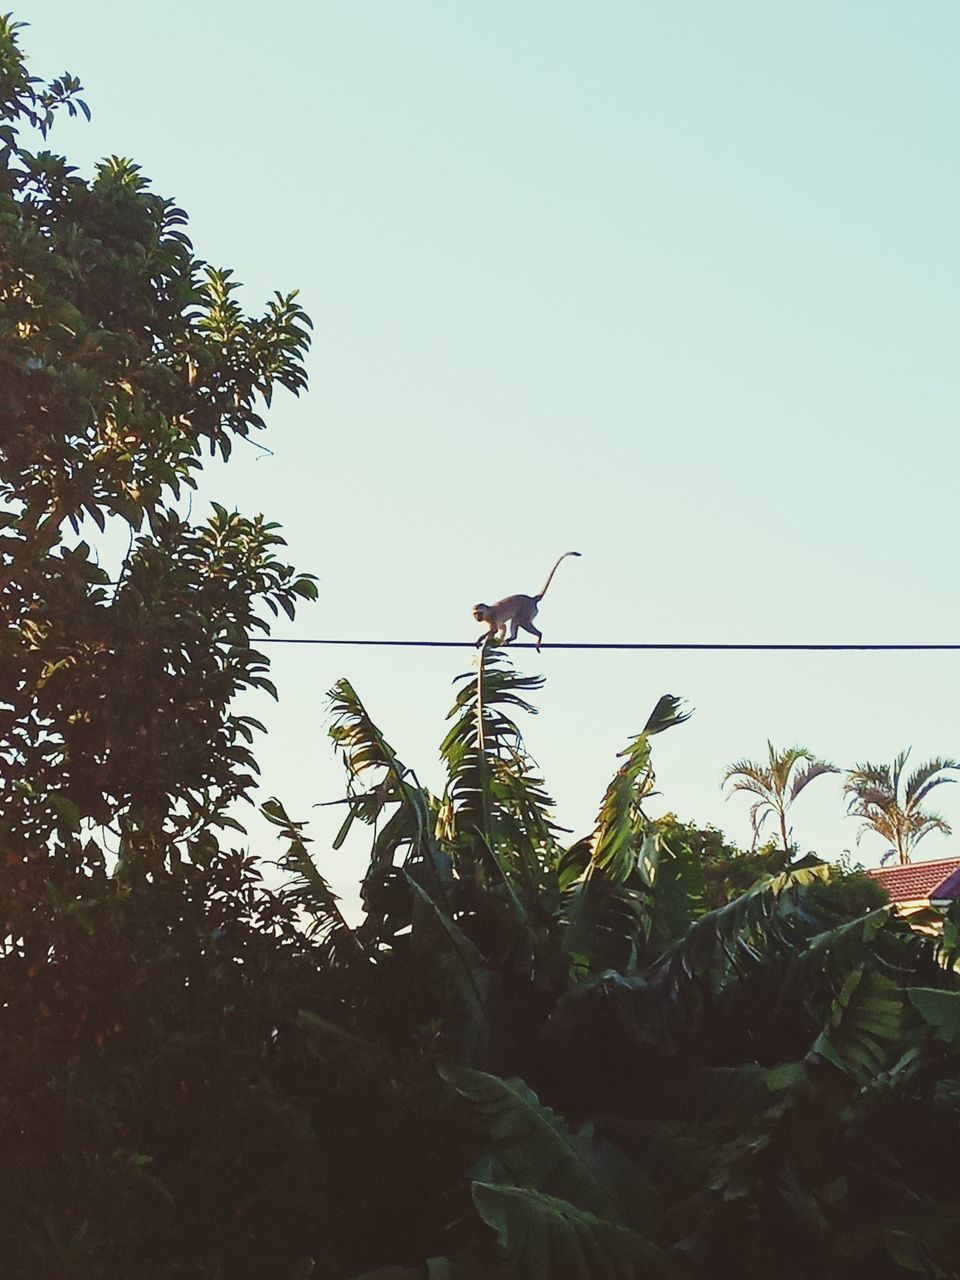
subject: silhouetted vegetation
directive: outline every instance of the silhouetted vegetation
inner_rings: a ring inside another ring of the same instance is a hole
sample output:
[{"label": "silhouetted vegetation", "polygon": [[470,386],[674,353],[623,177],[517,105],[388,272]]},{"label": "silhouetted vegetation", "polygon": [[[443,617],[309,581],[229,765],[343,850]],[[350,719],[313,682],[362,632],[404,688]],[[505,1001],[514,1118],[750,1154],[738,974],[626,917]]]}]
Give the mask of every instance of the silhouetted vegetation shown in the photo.
[{"label": "silhouetted vegetation", "polygon": [[[655,738],[687,719],[678,698],[664,694],[622,751],[590,832],[569,843],[515,721],[543,682],[517,673],[496,646],[459,680],[442,753],[447,781],[437,796],[399,759],[357,691],[344,679],[331,691],[332,737],[347,767],[344,828],[370,831],[362,923],[345,920],[302,825],[274,798],[262,807],[281,841],[282,888],[269,889],[237,823],[237,801],[253,795],[257,723],[231,709],[243,690],[272,688],[256,640],[269,616],[315,594],[314,581],[283,562],[277,526],[217,507],[205,522],[180,513],[205,449],[222,455],[263,424],[260,411],[276,386],[301,391],[309,322],[291,294],[250,318],[236,305],[232,277],[195,259],[178,208],[153,193],[133,163],[112,159],[88,183],[55,154],[25,150],[24,128],[47,132],[57,111],[84,109],[69,75],[48,86],[28,78],[12,22],[0,23],[0,364],[0,855],[0,1242],[3,1274],[32,1280],[407,1277],[709,1278],[955,1276],[960,1247],[960,1196],[954,1171],[960,1085],[960,999],[955,974],[960,921],[921,935],[883,905],[874,882],[795,855],[788,841],[744,853],[711,829],[646,815]],[[121,524],[128,532],[118,570],[107,572],[92,547]]]}]

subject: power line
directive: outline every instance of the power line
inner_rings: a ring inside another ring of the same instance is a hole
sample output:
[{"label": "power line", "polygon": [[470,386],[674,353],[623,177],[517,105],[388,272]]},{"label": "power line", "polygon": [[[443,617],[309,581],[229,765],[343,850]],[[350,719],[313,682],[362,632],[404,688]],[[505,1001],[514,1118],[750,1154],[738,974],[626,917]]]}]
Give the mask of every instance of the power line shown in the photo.
[{"label": "power line", "polygon": [[[554,650],[721,651],[782,651],[829,652],[848,651],[853,652],[876,651],[935,652],[960,650],[960,644],[894,643],[751,643],[729,642],[635,642],[621,643],[599,642],[548,643],[543,647]],[[322,645],[397,647],[475,648],[473,641],[371,639],[292,638],[270,637],[254,639],[253,644]],[[510,648],[535,649],[535,645],[531,642],[513,643]]]}]

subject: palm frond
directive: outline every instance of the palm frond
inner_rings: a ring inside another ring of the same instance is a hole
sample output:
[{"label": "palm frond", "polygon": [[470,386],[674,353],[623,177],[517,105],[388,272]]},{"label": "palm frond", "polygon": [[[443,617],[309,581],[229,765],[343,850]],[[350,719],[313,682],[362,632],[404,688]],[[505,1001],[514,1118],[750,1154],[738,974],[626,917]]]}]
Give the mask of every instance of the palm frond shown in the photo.
[{"label": "palm frond", "polygon": [[650,935],[661,847],[659,828],[648,820],[640,804],[654,786],[650,736],[687,720],[676,697],[664,695],[658,702],[645,727],[618,756],[623,762],[606,789],[592,836],[577,843],[560,863],[562,899],[560,909],[564,946],[576,975],[607,968],[625,971],[634,966]]},{"label": "palm frond", "polygon": [[501,708],[514,707],[535,715],[538,709],[523,695],[541,689],[545,681],[542,676],[520,676],[512,666],[509,658],[502,648],[486,647],[478,655],[478,668],[483,674],[483,699],[477,700],[477,672],[464,672],[454,680],[461,685],[447,719],[456,721],[441,748],[441,755],[445,758],[450,745],[458,741],[479,738],[479,725],[482,717],[484,728],[483,737],[492,751],[520,745],[522,738],[516,724]]},{"label": "palm frond", "polygon": [[813,757],[811,752],[806,748],[798,745],[779,750],[774,747],[772,741],[768,740],[769,764],[771,774],[775,782],[778,794],[783,795],[787,793],[791,774],[794,768],[801,760],[812,761]]},{"label": "palm frond", "polygon": [[327,695],[332,718],[330,736],[340,751],[351,774],[357,777],[370,769],[383,770],[392,784],[397,784],[407,772],[399,762],[394,751],[376,725],[350,682],[344,678],[338,681]]},{"label": "palm frond", "polygon": [[769,769],[752,761],[744,759],[731,764],[724,772],[721,783],[723,785],[735,779],[731,792],[743,790],[768,798],[774,794],[773,779]]},{"label": "palm frond", "polygon": [[874,813],[883,814],[901,811],[893,793],[881,788],[865,786],[852,796],[848,804],[848,813],[857,816],[866,816]]},{"label": "palm frond", "polygon": [[916,821],[911,823],[910,830],[909,847],[912,848],[929,833],[936,831],[948,836],[952,834],[952,828],[942,815],[928,811],[922,814],[915,815]]},{"label": "palm frond", "polygon": [[662,695],[641,731],[617,757],[624,760],[608,787],[602,802],[593,839],[592,868],[603,872],[613,883],[624,883],[635,869],[639,844],[647,834],[647,822],[640,808],[641,800],[653,790],[655,778],[651,764],[652,736],[689,719],[689,713],[680,711],[681,701],[673,695]]},{"label": "palm frond", "polygon": [[790,790],[790,801],[795,800],[808,784],[816,778],[829,774],[835,774],[840,772],[838,767],[826,761],[812,760],[806,768],[800,770],[794,777]]},{"label": "palm frond", "polygon": [[543,779],[534,771],[532,759],[524,752],[513,752],[507,757],[502,757],[492,762],[491,791],[496,808],[503,854],[510,866],[531,890],[543,888],[543,872],[547,867],[554,868],[559,854],[557,842],[561,829],[553,818],[554,801],[544,788]]},{"label": "palm frond", "polygon": [[[437,892],[450,873],[436,837],[439,802],[420,785],[413,771],[403,764],[374,721],[350,682],[341,678],[328,695],[332,718],[330,734],[347,767],[349,812],[333,844],[340,848],[355,819],[374,828],[374,838],[361,892],[367,909],[380,881],[401,861],[411,870],[416,863],[425,879]],[[362,792],[355,789],[360,779],[366,781],[372,776],[372,783]]]},{"label": "palm frond", "polygon": [[660,698],[651,713],[639,737],[650,737],[687,721],[692,716],[692,711],[682,710],[682,699],[674,695],[664,694]]},{"label": "palm frond", "polygon": [[557,917],[560,923],[563,948],[576,978],[607,971],[629,973],[648,960],[651,945],[663,945],[675,936],[678,919],[683,927],[702,909],[704,879],[698,858],[683,863],[663,846],[657,824],[650,824],[634,855],[634,868],[626,880],[617,883],[592,863],[593,837],[583,839],[571,847],[558,868],[560,902]]},{"label": "palm frond", "polygon": [[307,849],[310,839],[303,834],[305,824],[291,819],[278,799],[270,798],[261,807],[262,814],[270,823],[279,828],[279,834],[287,843],[287,851],[278,861],[278,866],[289,878],[281,891],[284,897],[292,901],[310,917],[308,935],[318,940],[329,962],[336,963],[349,956],[366,956],[365,948],[357,935],[346,922],[339,908],[339,899],[315,865]]},{"label": "palm frond", "polygon": [[772,804],[775,794],[770,779],[760,774],[750,774],[741,770],[737,775],[730,774],[730,780],[736,775],[737,779],[730,788],[731,795],[737,792],[744,792],[758,796],[768,803]]},{"label": "palm frond", "polygon": [[582,837],[571,845],[563,852],[557,865],[557,873],[559,889],[564,892],[584,877],[592,861],[595,837],[592,833],[590,836]]},{"label": "palm frond", "polygon": [[696,920],[684,936],[664,953],[647,973],[650,980],[678,994],[691,982],[703,993],[719,990],[732,975],[742,974],[756,964],[762,948],[772,953],[793,954],[810,933],[801,910],[805,891],[828,878],[829,870],[823,865],[780,874],[761,881],[739,897]]},{"label": "palm frond", "polygon": [[601,870],[612,883],[623,883],[630,875],[636,864],[636,840],[642,820],[639,804],[649,778],[648,767],[649,747],[644,761],[639,756],[623,765],[608,786],[598,816],[592,854],[592,870]]},{"label": "palm frond", "polygon": [[890,789],[894,796],[899,798],[900,792],[900,782],[906,762],[912,748],[908,748],[900,753],[895,757],[890,773],[891,781]]},{"label": "palm frond", "polygon": [[847,774],[843,789],[845,793],[851,796],[851,804],[856,802],[858,798],[866,793],[893,794],[894,788],[889,766],[863,763],[854,766]]},{"label": "palm frond", "polygon": [[374,784],[364,793],[351,793],[347,800],[353,804],[352,817],[372,826],[387,803],[398,803],[407,810],[414,834],[411,842],[417,846],[432,827],[428,794],[418,784],[415,774],[402,763],[374,721],[349,681],[341,679],[328,694],[332,720],[330,736],[343,757],[351,781],[374,771]]},{"label": "palm frond", "polygon": [[948,783],[955,783],[958,779],[946,776],[936,776],[951,771],[960,770],[960,764],[948,758],[935,758],[922,765],[911,775],[906,784],[904,796],[904,806],[908,811],[919,807],[928,794],[936,787]]},{"label": "palm frond", "polygon": [[[836,992],[852,970],[869,962],[889,965],[892,973],[911,963],[909,949],[917,936],[888,905],[813,935],[790,960],[777,1001],[778,1010],[788,1006],[796,995],[802,993],[804,1004],[811,1005],[813,996],[822,990]],[[888,963],[881,943],[881,936],[885,931],[891,935],[895,945]]]},{"label": "palm frond", "polygon": [[777,811],[775,806],[769,799],[762,799],[753,804],[749,812],[749,818],[755,838],[759,837],[760,833],[768,818],[774,815]]},{"label": "palm frond", "polygon": [[543,677],[518,675],[501,649],[486,647],[479,656],[479,673],[457,677],[462,684],[449,717],[455,720],[440,749],[448,774],[443,802],[446,814],[445,829],[450,845],[456,848],[462,876],[481,865],[488,851],[498,858],[507,876],[518,878],[528,891],[541,885],[545,866],[554,866],[560,857],[557,839],[560,829],[552,816],[553,802],[523,745],[522,733],[507,711],[516,708],[536,713],[524,695],[543,686]]},{"label": "palm frond", "polygon": [[646,887],[630,883],[615,883],[602,874],[587,875],[562,893],[559,915],[562,943],[574,976],[581,979],[591,973],[610,971],[626,973],[636,968],[651,925],[651,897]]}]

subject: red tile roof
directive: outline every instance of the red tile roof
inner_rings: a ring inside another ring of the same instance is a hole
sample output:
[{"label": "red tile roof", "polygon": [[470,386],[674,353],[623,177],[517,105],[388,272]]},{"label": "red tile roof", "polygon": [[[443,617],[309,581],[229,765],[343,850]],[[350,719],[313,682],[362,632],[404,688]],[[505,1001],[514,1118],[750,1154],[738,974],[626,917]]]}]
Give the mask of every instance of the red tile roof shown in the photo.
[{"label": "red tile roof", "polygon": [[869,870],[870,875],[880,880],[893,903],[930,899],[941,899],[960,896],[960,858],[951,858]]}]

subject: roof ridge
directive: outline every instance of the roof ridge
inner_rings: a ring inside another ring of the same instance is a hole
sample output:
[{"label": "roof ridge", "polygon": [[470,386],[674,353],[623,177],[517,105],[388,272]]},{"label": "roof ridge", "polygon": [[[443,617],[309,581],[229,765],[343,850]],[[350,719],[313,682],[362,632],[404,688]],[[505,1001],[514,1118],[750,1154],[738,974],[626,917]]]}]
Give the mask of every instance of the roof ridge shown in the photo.
[{"label": "roof ridge", "polygon": [[960,865],[960,854],[954,857],[914,861],[904,864],[898,863],[892,866],[883,866],[875,868],[868,868],[867,873],[872,875],[919,870],[925,868],[932,868],[942,865]]}]

